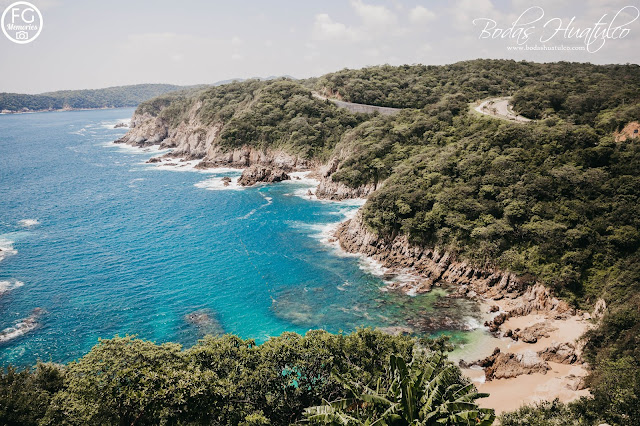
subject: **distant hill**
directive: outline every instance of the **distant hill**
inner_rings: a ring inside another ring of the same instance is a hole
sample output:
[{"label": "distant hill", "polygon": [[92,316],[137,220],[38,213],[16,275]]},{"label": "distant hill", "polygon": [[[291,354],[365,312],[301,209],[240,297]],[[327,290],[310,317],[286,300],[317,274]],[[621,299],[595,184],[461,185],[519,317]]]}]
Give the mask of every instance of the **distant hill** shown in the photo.
[{"label": "distant hill", "polygon": [[[182,86],[167,84],[137,84],[139,85],[120,86],[91,90],[64,90],[33,95],[29,94],[5,93],[0,93],[0,112],[25,112],[72,109],[114,108],[123,107],[134,107],[144,101],[170,92],[199,86]],[[202,84],[201,88],[206,87]]]},{"label": "distant hill", "polygon": [[[245,81],[245,79],[235,78],[216,82],[210,85],[204,84],[199,85],[183,86],[167,84],[142,84],[110,87],[102,89],[65,90],[35,94],[24,94],[0,92],[0,112],[7,113],[84,109],[134,107],[143,102],[170,92],[199,90],[212,86],[218,86],[235,82]],[[264,78],[256,77],[255,79],[267,81],[280,78],[276,76],[271,76]]]}]

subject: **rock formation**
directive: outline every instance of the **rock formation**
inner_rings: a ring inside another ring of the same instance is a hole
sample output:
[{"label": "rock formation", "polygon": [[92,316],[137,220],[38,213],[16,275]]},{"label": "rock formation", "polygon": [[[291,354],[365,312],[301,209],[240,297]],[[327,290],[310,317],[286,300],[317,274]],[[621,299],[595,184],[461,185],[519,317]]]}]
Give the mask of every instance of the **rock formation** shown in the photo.
[{"label": "rock formation", "polygon": [[241,186],[250,186],[261,182],[272,183],[290,179],[289,175],[282,169],[256,164],[255,164],[244,170],[238,182]]},{"label": "rock formation", "polygon": [[545,374],[550,368],[548,364],[543,360],[534,351],[527,351],[519,354],[501,352],[499,348],[495,348],[493,354],[482,360],[471,363],[461,363],[461,367],[469,367],[475,365],[484,368],[486,380],[490,381],[494,379],[499,379],[516,377],[523,374],[527,374],[540,373]]},{"label": "rock formation", "polygon": [[[477,268],[466,262],[458,260],[450,253],[436,249],[415,246],[409,243],[406,236],[398,236],[390,240],[380,238],[367,228],[362,219],[362,214],[358,213],[354,218],[345,222],[338,227],[335,236],[344,250],[351,253],[359,253],[369,256],[391,270],[401,270],[409,268],[423,278],[416,281],[416,286],[424,288],[444,282],[458,286],[454,296],[463,297],[475,297],[480,296],[486,299],[500,300],[507,299],[508,311],[501,313],[502,322],[512,316],[520,316],[538,312],[553,315],[559,317],[572,315],[573,310],[567,303],[556,298],[540,283],[532,283],[518,277],[514,274],[494,269]],[[419,289],[404,287],[405,291],[414,293]]]}]

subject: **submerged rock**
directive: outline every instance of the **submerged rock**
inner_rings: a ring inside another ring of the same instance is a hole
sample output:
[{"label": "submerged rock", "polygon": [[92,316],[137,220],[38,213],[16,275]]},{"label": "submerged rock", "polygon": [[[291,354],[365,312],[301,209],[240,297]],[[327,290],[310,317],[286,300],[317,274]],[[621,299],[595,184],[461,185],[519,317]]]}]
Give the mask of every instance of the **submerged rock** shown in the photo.
[{"label": "submerged rock", "polygon": [[185,321],[197,327],[201,334],[214,335],[219,335],[224,334],[224,330],[218,321],[214,318],[212,314],[205,310],[200,310],[188,314],[184,316]]},{"label": "submerged rock", "polygon": [[238,182],[241,186],[250,186],[260,182],[272,183],[286,180],[290,180],[290,176],[282,169],[277,167],[273,167],[255,164],[244,170]]}]

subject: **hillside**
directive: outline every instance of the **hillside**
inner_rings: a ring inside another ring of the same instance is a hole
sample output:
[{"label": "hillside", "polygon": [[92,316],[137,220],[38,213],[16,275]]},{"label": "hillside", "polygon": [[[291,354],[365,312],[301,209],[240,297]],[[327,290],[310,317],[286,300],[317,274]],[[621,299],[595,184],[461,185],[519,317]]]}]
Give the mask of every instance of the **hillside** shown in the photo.
[{"label": "hillside", "polygon": [[[586,382],[592,396],[566,405],[555,402],[503,417],[502,424],[518,424],[520,418],[531,419],[531,424],[638,424],[640,386],[640,216],[640,139],[629,131],[640,118],[640,67],[636,65],[601,66],[575,63],[542,64],[497,60],[474,60],[443,66],[384,66],[341,71],[310,80],[247,81],[160,96],[140,104],[132,119],[132,129],[117,143],[172,148],[171,157],[200,161],[199,167],[262,165],[290,170],[313,170],[321,181],[315,193],[320,199],[368,198],[360,214],[340,228],[335,236],[345,249],[371,255],[386,264],[416,269],[425,279],[409,291],[428,291],[432,285],[452,284],[458,287],[457,297],[488,297],[500,307],[509,305],[488,327],[497,334],[505,320],[538,312],[550,321],[569,317],[589,320],[593,328],[584,335],[582,357],[590,371]],[[219,393],[197,401],[204,412],[221,400],[220,410],[230,410],[227,386],[234,384],[232,372],[206,369],[229,357],[235,360],[248,343],[211,340],[189,351],[186,359],[159,347],[139,349],[150,359],[163,356],[177,363],[177,371],[213,375]],[[345,387],[307,396],[316,386],[298,386],[278,405],[282,384],[274,378],[246,397],[251,403],[268,388],[267,398],[256,405],[256,413],[241,411],[246,424],[283,424],[283,412],[296,413],[285,422],[299,422],[304,405],[345,394]],[[63,405],[96,404],[95,419],[114,421],[111,411],[100,411],[101,400],[86,380],[101,380],[95,369],[105,367],[99,355],[114,342],[97,347],[80,363],[72,366],[67,390],[59,394],[48,412],[58,415]],[[485,98],[511,96],[514,110],[533,121],[522,123],[496,119],[473,111],[472,104]],[[403,109],[395,115],[357,114],[336,106],[330,99]],[[309,379],[308,366],[314,362],[304,354],[289,363],[275,365],[276,375]],[[347,356],[349,367],[369,374],[383,367],[358,364],[363,358]],[[174,370],[166,372],[154,362],[150,370],[170,378],[167,389],[179,388]],[[267,353],[257,366],[286,359],[265,343]],[[339,340],[341,352],[332,362],[338,362],[360,343]],[[169,407],[179,413],[182,401],[150,402],[153,409]],[[408,357],[407,340],[399,339],[403,352]],[[363,336],[373,345],[383,337]],[[136,393],[126,387],[108,391]],[[291,337],[296,345],[314,346]],[[387,357],[389,342],[381,346]]]},{"label": "hillside", "polygon": [[[202,159],[201,167],[229,164],[241,167],[256,162],[298,169],[319,168],[323,178],[316,194],[330,198],[369,197],[363,211],[364,226],[386,241],[405,236],[414,246],[436,248],[479,268],[504,270],[515,274],[523,287],[539,281],[575,308],[590,309],[601,298],[610,308],[601,327],[615,328],[602,337],[601,331],[592,332],[587,346],[589,359],[596,367],[611,362],[629,362],[638,347],[630,331],[638,326],[640,243],[638,209],[640,193],[640,152],[637,139],[617,140],[615,133],[640,116],[640,68],[636,65],[601,66],[572,63],[539,64],[513,61],[479,60],[444,66],[387,66],[341,71],[306,81],[247,82],[211,89],[174,101],[165,97],[141,104],[135,116],[140,123],[120,142],[158,144],[176,148],[175,155]],[[514,110],[538,122],[511,123],[469,113],[469,103],[493,96],[512,96]],[[334,99],[405,109],[395,116],[355,115],[311,95],[311,89]]]},{"label": "hillside", "polygon": [[27,112],[70,109],[85,109],[108,108],[133,107],[144,101],[169,92],[185,89],[187,87],[167,84],[139,84],[135,85],[111,87],[103,89],[87,90],[68,90],[44,93],[35,95],[11,93],[0,93],[0,112]]}]

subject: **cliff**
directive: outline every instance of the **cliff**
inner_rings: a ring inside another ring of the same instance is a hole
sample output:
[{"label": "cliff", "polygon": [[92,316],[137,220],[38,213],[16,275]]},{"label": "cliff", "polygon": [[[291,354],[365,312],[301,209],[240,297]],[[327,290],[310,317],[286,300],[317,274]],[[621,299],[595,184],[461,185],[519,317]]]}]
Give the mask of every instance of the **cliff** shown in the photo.
[{"label": "cliff", "polygon": [[404,286],[402,290],[409,293],[429,291],[432,287],[447,283],[456,286],[454,297],[479,297],[490,300],[504,300],[506,311],[503,321],[510,316],[520,316],[536,313],[550,314],[554,316],[569,316],[575,311],[565,302],[554,297],[542,284],[535,282],[527,282],[511,273],[494,269],[479,268],[457,258],[449,252],[428,248],[420,247],[410,244],[406,236],[398,236],[389,241],[379,237],[370,231],[363,222],[360,211],[355,217],[341,224],[335,234],[340,246],[346,251],[352,253],[361,253],[374,259],[387,268],[398,271],[409,269],[417,274],[421,278]]},{"label": "cliff", "polygon": [[373,183],[353,188],[331,179],[331,175],[339,169],[341,158],[335,157],[325,164],[315,159],[306,158],[283,149],[261,148],[247,144],[236,149],[220,145],[220,136],[225,124],[220,122],[210,125],[203,124],[198,117],[203,104],[199,101],[191,107],[185,120],[174,127],[160,115],[155,116],[147,112],[141,113],[136,112],[131,120],[130,130],[122,137],[114,142],[140,147],[158,145],[162,148],[172,148],[171,152],[164,155],[187,160],[201,160],[195,167],[199,169],[218,167],[230,167],[245,168],[255,165],[279,168],[287,172],[313,170],[318,172],[320,182],[316,191],[316,196],[323,199],[340,200],[356,198],[364,198],[382,186]]}]

